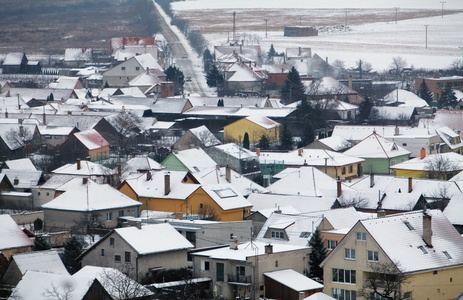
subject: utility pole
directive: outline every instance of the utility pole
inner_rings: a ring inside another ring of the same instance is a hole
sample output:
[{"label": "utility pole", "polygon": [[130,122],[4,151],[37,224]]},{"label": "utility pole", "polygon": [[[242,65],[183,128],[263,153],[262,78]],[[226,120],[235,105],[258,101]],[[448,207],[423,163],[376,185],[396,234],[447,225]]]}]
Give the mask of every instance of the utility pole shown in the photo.
[{"label": "utility pole", "polygon": [[397,24],[398,18],[398,13],[399,7],[394,7],[395,11],[395,24]]},{"label": "utility pole", "polygon": [[267,39],[267,24],[269,20],[269,19],[266,18],[264,19],[265,23],[265,36]]},{"label": "utility pole", "polygon": [[424,25],[426,29],[426,40],[425,44],[426,42],[425,46],[426,44],[426,50],[427,48],[427,34],[428,26],[430,25]]},{"label": "utility pole", "polygon": [[345,15],[345,18],[344,27],[348,26],[347,25],[347,14],[351,11],[346,10],[344,11]]},{"label": "utility pole", "polygon": [[301,24],[302,16],[299,16],[299,26],[301,26]]},{"label": "utility pole", "polygon": [[444,11],[444,4],[447,2],[445,1],[440,1],[440,2],[442,5],[442,17],[443,19]]}]

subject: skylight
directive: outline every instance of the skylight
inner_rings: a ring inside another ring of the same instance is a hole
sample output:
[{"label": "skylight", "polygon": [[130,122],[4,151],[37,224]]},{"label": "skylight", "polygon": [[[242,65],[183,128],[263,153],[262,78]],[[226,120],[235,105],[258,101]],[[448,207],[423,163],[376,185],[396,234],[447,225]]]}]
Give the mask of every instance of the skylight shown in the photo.
[{"label": "skylight", "polygon": [[418,246],[417,248],[421,250],[424,254],[428,254],[427,250],[422,246]]},{"label": "skylight", "polygon": [[214,190],[215,193],[221,198],[237,197],[236,196],[238,195],[230,188],[226,188],[224,189]]},{"label": "skylight", "polygon": [[410,230],[414,230],[414,228],[408,221],[404,221],[404,223],[408,228]]},{"label": "skylight", "polygon": [[449,259],[452,259],[451,255],[446,251],[443,251],[444,255]]},{"label": "skylight", "polygon": [[310,236],[310,232],[301,232],[300,236],[298,237],[303,238],[308,238]]}]

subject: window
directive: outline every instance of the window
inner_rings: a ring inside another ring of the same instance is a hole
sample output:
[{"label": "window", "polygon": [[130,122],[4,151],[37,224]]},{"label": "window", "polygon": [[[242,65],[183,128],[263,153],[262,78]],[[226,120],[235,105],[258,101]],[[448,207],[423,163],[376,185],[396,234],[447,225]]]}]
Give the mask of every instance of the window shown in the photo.
[{"label": "window", "polygon": [[413,298],[411,296],[412,292],[405,292],[404,295],[404,300],[410,300]]},{"label": "window", "polygon": [[131,262],[131,253],[126,251],[125,254],[125,262]]},{"label": "window", "polygon": [[192,243],[195,244],[196,242],[196,232],[188,231],[186,231],[186,239]]},{"label": "window", "polygon": [[345,259],[355,260],[355,249],[349,248],[345,248]]},{"label": "window", "polygon": [[275,267],[278,267],[278,261],[275,261]]},{"label": "window", "polygon": [[357,240],[360,241],[366,241],[366,232],[357,232]]},{"label": "window", "polygon": [[49,196],[49,192],[48,193],[47,191],[46,196]]},{"label": "window", "polygon": [[121,70],[124,71],[125,69],[125,67],[121,67]]},{"label": "window", "polygon": [[409,230],[414,230],[414,228],[408,221],[404,221],[404,223],[407,227]]},{"label": "window", "polygon": [[333,240],[327,240],[327,249],[331,250],[335,248],[337,244],[337,241]]},{"label": "window", "polygon": [[396,164],[395,160],[391,160],[391,164],[389,165],[394,166]]},{"label": "window", "polygon": [[407,143],[403,143],[402,146],[406,147],[407,145]]},{"label": "window", "polygon": [[216,280],[219,281],[224,281],[224,263],[216,263]]},{"label": "window", "polygon": [[353,167],[351,164],[349,167],[349,173],[353,173]]},{"label": "window", "polygon": [[446,251],[443,251],[444,255],[449,259],[452,259],[451,255]]},{"label": "window", "polygon": [[111,221],[112,219],[112,212],[110,212],[106,213],[106,215],[107,221]]},{"label": "window", "polygon": [[354,290],[344,290],[346,289],[333,288],[332,290],[332,294],[333,298],[337,299],[350,300],[356,300],[356,291]]},{"label": "window", "polygon": [[310,232],[301,232],[300,236],[298,237],[303,238],[308,238],[310,236]]},{"label": "window", "polygon": [[135,67],[135,70],[138,71],[140,70],[140,67]]},{"label": "window", "polygon": [[421,250],[423,253],[424,254],[428,254],[427,250],[422,246],[418,246],[417,248]]},{"label": "window", "polygon": [[245,276],[245,266],[236,266],[236,274],[238,277],[241,276]]},{"label": "window", "polygon": [[342,167],[341,172],[343,175],[346,174],[346,167]]},{"label": "window", "polygon": [[378,251],[374,251],[368,250],[368,261],[373,262],[378,262]]},{"label": "window", "polygon": [[284,232],[278,231],[272,231],[271,233],[271,237],[274,238],[280,239],[284,239]]},{"label": "window", "polygon": [[104,249],[101,249],[101,253],[100,254],[101,256],[105,256],[104,253]]},{"label": "window", "polygon": [[115,262],[121,262],[121,256],[119,255],[115,255]]},{"label": "window", "polygon": [[209,271],[210,269],[210,262],[205,260],[202,260],[201,263],[201,270],[205,271]]},{"label": "window", "polygon": [[113,246],[114,248],[115,241],[114,243],[114,238],[110,238],[110,246]]},{"label": "window", "polygon": [[354,270],[348,270],[333,268],[332,271],[332,281],[334,282],[347,283],[351,283],[355,284],[356,282],[356,271]]},{"label": "window", "polygon": [[38,196],[40,196],[40,194],[42,193],[38,192]]},{"label": "window", "polygon": [[123,217],[124,215],[124,210],[120,210],[118,213],[118,215],[119,217]]}]

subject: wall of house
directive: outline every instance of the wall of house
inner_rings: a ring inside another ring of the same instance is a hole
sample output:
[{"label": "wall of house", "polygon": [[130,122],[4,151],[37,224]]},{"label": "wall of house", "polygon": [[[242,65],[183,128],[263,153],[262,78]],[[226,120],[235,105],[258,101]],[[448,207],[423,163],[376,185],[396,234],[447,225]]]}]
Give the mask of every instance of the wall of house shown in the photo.
[{"label": "wall of house", "polygon": [[407,170],[395,169],[395,176],[397,177],[401,177],[410,178],[408,177],[415,178],[429,178],[429,176],[428,172],[424,171],[411,170]]},{"label": "wall of house", "polygon": [[1,254],[8,260],[14,255],[24,253],[28,253],[32,252],[32,246],[26,246],[28,247],[23,247],[7,249],[0,249]]},{"label": "wall of house", "polygon": [[201,142],[199,141],[197,137],[188,130],[173,146],[174,150],[181,150],[190,149],[201,146]]},{"label": "wall of house", "polygon": [[163,161],[162,162],[161,164],[169,170],[175,170],[184,171],[188,171],[188,168],[182,163],[180,161],[175,155],[171,154]]},{"label": "wall of house", "polygon": [[430,91],[433,93],[434,99],[439,100],[447,84],[452,84],[452,89],[456,89],[462,91],[463,89],[463,77],[461,77],[453,79],[440,79],[438,75],[438,73],[436,78],[415,78],[415,90],[419,90],[420,86],[424,80]]},{"label": "wall of house", "polygon": [[149,255],[140,256],[138,259],[138,274],[139,278],[145,277],[149,272],[149,268],[161,268],[172,269],[187,268],[189,264],[187,258],[187,250],[185,249],[183,250],[179,250],[157,253]]},{"label": "wall of house", "polygon": [[91,156],[91,161],[97,161],[103,159],[105,159],[109,157],[109,145],[107,146],[102,147],[95,149],[90,150],[88,151],[90,158]]},{"label": "wall of house", "polygon": [[262,136],[262,135],[266,135],[271,143],[275,142],[279,142],[279,127],[272,128],[266,129],[246,119],[242,119],[235,122],[224,127],[224,140],[231,142],[239,142],[239,135],[241,135],[241,142],[243,141],[245,133],[247,132],[249,136],[250,144],[258,143]]},{"label": "wall of house", "polygon": [[366,174],[371,174],[369,173],[378,174],[387,174],[394,173],[389,169],[390,163],[392,166],[392,161],[395,161],[396,164],[401,162],[404,161],[408,160],[408,155],[406,156],[401,156],[390,159],[384,158],[365,158],[364,157],[365,161],[363,164],[363,173]]},{"label": "wall of house", "polygon": [[16,263],[17,262],[13,259],[9,264],[7,269],[5,273],[1,279],[2,279],[2,283],[14,286],[16,286],[18,283],[22,278],[22,274]]},{"label": "wall of house", "polygon": [[388,140],[393,141],[399,146],[401,146],[411,152],[410,157],[414,158],[415,157],[420,157],[420,152],[422,148],[426,149],[426,154],[433,154],[438,153],[438,146],[442,141],[439,135],[434,136],[430,137],[420,137],[402,136],[398,135],[398,136],[387,137]]},{"label": "wall of house", "polygon": [[128,82],[133,79],[140,74],[145,71],[142,67],[137,61],[136,59],[130,59],[114,67],[103,74],[103,84],[107,83],[111,87],[119,87],[128,86]]},{"label": "wall of house", "polygon": [[54,189],[50,189],[38,187],[39,188],[32,188],[31,193],[32,191],[32,196],[34,200],[36,207],[40,207],[46,203],[54,199],[55,197],[55,191]]},{"label": "wall of house", "polygon": [[[337,177],[344,178],[348,178],[357,177],[358,171],[358,164],[351,164],[349,165],[333,167],[326,167],[326,174],[331,177],[334,178],[339,178]],[[322,172],[325,173],[325,167],[323,166],[313,166],[315,167]],[[352,171],[350,173],[350,166],[352,167]]]}]

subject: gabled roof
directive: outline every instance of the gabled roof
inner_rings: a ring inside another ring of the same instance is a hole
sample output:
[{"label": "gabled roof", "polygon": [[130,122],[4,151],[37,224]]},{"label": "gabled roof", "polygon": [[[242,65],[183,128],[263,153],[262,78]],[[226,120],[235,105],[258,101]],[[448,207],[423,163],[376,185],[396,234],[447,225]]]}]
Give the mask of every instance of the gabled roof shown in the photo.
[{"label": "gabled roof", "polygon": [[71,133],[75,128],[76,127],[66,126],[38,126],[38,128],[40,135],[44,135],[63,136],[67,136],[71,134]]},{"label": "gabled roof", "polygon": [[129,86],[148,86],[150,87],[165,81],[166,74],[162,70],[156,69],[149,69],[139,75],[133,79],[129,82]]},{"label": "gabled roof", "polygon": [[162,68],[156,60],[150,53],[145,53],[147,54],[143,54],[136,56],[134,56],[134,58],[140,65],[144,70],[149,69],[157,69],[162,71],[163,70]]},{"label": "gabled roof", "polygon": [[380,120],[408,120],[412,119],[413,116],[416,111],[416,108],[411,106],[401,106],[397,107],[381,106],[383,107],[374,106],[369,114],[376,118]]},{"label": "gabled roof", "polygon": [[111,145],[109,143],[109,142],[104,139],[96,130],[92,129],[88,130],[74,133],[73,136],[79,140],[88,150],[92,150],[97,149]]},{"label": "gabled roof", "polygon": [[[14,188],[21,188],[28,189],[34,186],[38,185],[42,178],[42,171],[35,171],[11,169],[4,169],[0,172],[5,174],[9,178],[8,179],[14,186]],[[18,180],[16,185],[14,184],[15,180]]]},{"label": "gabled roof", "polygon": [[393,142],[387,140],[375,132],[374,132],[356,145],[348,150],[344,152],[344,154],[364,158],[392,158],[405,155],[409,155],[410,152]]},{"label": "gabled roof", "polygon": [[205,147],[209,147],[221,144],[221,143],[212,133],[205,125],[203,125],[198,127],[189,129],[189,130],[197,139],[203,143]]},{"label": "gabled roof", "polygon": [[[318,197],[296,196],[287,195],[265,194],[261,194],[251,193],[247,199],[247,200],[253,204],[253,211],[259,211],[268,209],[274,211],[278,209],[278,206],[284,212],[283,208],[288,206],[292,207],[301,213],[325,210],[329,210],[335,205],[337,201],[335,197]],[[291,210],[286,212],[291,213]]]},{"label": "gabled roof", "polygon": [[71,89],[71,90],[76,88],[76,86],[80,81],[79,77],[72,77],[64,76],[60,76],[55,82],[51,82],[48,86],[48,88],[55,89]]},{"label": "gabled roof", "polygon": [[450,200],[443,212],[444,214],[450,222],[454,225],[463,225],[463,213],[462,215],[463,207],[463,195],[461,194],[459,195],[454,195]]},{"label": "gabled roof", "polygon": [[6,145],[10,150],[16,150],[21,148],[25,146],[25,141],[29,141],[33,138],[37,125],[33,123],[24,123],[22,124],[24,136],[20,137],[21,130],[21,126],[17,123],[7,123],[2,120],[0,122],[0,137]]},{"label": "gabled roof", "polygon": [[257,114],[253,114],[245,118],[247,120],[266,129],[269,129],[279,127],[281,124],[277,122],[272,120],[269,118],[262,115]]},{"label": "gabled roof", "polygon": [[37,251],[39,252],[25,253],[21,254],[13,255],[12,259],[14,260],[19,270],[22,275],[28,271],[33,271],[56,274],[69,275],[61,259],[56,251]]},{"label": "gabled roof", "polygon": [[84,160],[80,160],[80,169],[78,169],[79,162],[72,164],[67,164],[52,171],[53,174],[67,175],[84,176],[105,176],[109,175],[116,174],[116,172],[102,165],[90,161]]},{"label": "gabled roof", "polygon": [[[73,89],[65,89],[43,88],[10,88],[1,95],[6,96],[9,92],[10,97],[14,97],[17,102],[17,95],[26,102],[32,99],[40,100],[44,101],[53,93],[54,102],[57,102],[59,100],[67,100],[71,98],[78,98]],[[40,108],[40,113],[42,113],[42,108]]]},{"label": "gabled roof", "polygon": [[390,169],[399,170],[427,171],[437,171],[432,165],[439,164],[439,161],[444,168],[438,171],[444,172],[454,172],[463,170],[463,155],[453,152],[448,152],[446,153],[430,154],[422,159],[419,157],[402,162],[390,167]]},{"label": "gabled roof", "polygon": [[396,89],[388,94],[384,97],[384,101],[388,104],[395,104],[399,103],[399,107],[404,107],[408,106],[413,107],[425,107],[429,106],[427,102],[412,92],[405,90],[400,89]]},{"label": "gabled roof", "polygon": [[3,250],[18,248],[26,247],[30,247],[34,244],[27,236],[19,227],[16,222],[12,219],[10,215],[5,214],[0,216],[0,251]]},{"label": "gabled roof", "polygon": [[323,284],[322,284],[311,279],[306,276],[295,271],[291,269],[282,270],[267,272],[263,275],[287,287],[296,292],[301,292],[318,289],[323,289]]},{"label": "gabled roof", "polygon": [[[426,138],[435,137],[437,134],[435,130],[427,128],[422,127],[400,126],[396,126],[368,125],[364,126],[356,125],[336,125],[333,130],[332,136],[337,136],[342,137],[348,140],[356,141],[360,141],[364,139],[370,135],[374,132],[381,133],[381,137],[382,136],[387,139],[391,139],[395,137],[418,138]],[[398,131],[398,134],[395,132]]]},{"label": "gabled roof", "polygon": [[42,206],[42,209],[88,212],[94,211],[106,210],[129,207],[138,207],[143,204],[134,200],[122,193],[107,184],[98,184],[89,179],[85,185],[82,178],[75,178],[61,186],[65,191],[65,192]]},{"label": "gabled roof", "polygon": [[249,150],[245,148],[239,146],[235,143],[228,143],[226,144],[218,145],[214,146],[214,148],[219,150],[237,159],[257,158],[257,157],[256,153]]},{"label": "gabled roof", "polygon": [[37,171],[36,167],[34,165],[30,159],[31,158],[21,158],[23,159],[9,160],[5,161],[4,163],[8,169],[20,170]]},{"label": "gabled roof", "polygon": [[122,175],[125,179],[129,174],[130,173],[135,172],[156,170],[160,170],[164,168],[162,165],[152,159],[148,157],[133,157],[122,164],[121,171],[122,171]]},{"label": "gabled roof", "polygon": [[248,64],[244,63],[237,62],[230,67],[226,72],[234,72],[231,76],[226,79],[229,82],[252,82],[261,81],[266,79],[266,75],[257,67],[250,67]]},{"label": "gabled roof", "polygon": [[[202,149],[198,148],[190,149],[172,152],[171,155],[180,161],[191,173],[195,173],[207,168],[215,167],[218,164]],[[163,166],[167,159],[162,162]]]},{"label": "gabled roof", "polygon": [[67,61],[90,61],[92,58],[92,49],[80,48],[67,48],[65,49],[65,53],[64,60]]},{"label": "gabled roof", "polygon": [[7,53],[4,59],[3,64],[4,65],[20,65],[25,54],[24,53],[16,52],[10,52],[12,53]]},{"label": "gabled roof", "polygon": [[337,299],[330,296],[329,296],[322,292],[317,292],[319,293],[312,294],[312,295],[308,297],[303,299],[304,300],[333,300]]},{"label": "gabled roof", "polygon": [[[457,149],[463,147],[463,143],[459,138],[459,134],[458,134],[448,127],[446,126],[445,126],[440,128],[436,129],[436,131],[444,142],[445,142],[450,149]],[[456,143],[453,143],[453,139],[457,139],[460,141]]]},{"label": "gabled roof", "polygon": [[321,143],[327,146],[335,151],[341,151],[349,148],[353,146],[354,145],[344,138],[340,136],[335,136],[331,135],[333,136],[317,140]]},{"label": "gabled roof", "polygon": [[118,228],[113,231],[118,235],[140,255],[145,255],[176,250],[189,249],[195,247],[172,226],[168,223],[163,223],[159,224],[143,225],[141,229],[134,227]]}]

